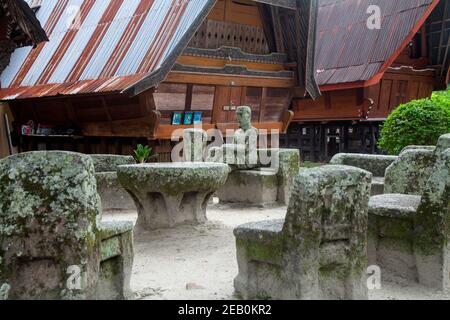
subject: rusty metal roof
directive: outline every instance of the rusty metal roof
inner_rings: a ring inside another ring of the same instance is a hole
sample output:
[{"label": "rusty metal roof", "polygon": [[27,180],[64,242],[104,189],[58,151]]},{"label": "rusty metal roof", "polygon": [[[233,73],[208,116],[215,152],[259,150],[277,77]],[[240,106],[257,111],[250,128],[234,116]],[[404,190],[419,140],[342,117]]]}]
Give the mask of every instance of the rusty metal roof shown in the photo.
[{"label": "rusty metal roof", "polygon": [[[333,85],[367,81],[384,72],[392,63],[401,50],[405,48],[414,35],[438,3],[438,0],[319,0],[318,26],[316,48],[316,80],[322,89],[327,85]],[[368,29],[367,22],[369,17],[368,8],[373,5],[378,6],[381,10],[381,29]]]},{"label": "rusty metal roof", "polygon": [[22,48],[15,51],[10,64],[1,75],[0,99],[5,100],[31,98],[49,96],[125,91],[133,96],[153,86],[148,80],[161,81],[200,24],[207,15],[214,4],[215,0],[44,0],[36,15],[49,36],[50,42],[40,44],[37,48]]}]

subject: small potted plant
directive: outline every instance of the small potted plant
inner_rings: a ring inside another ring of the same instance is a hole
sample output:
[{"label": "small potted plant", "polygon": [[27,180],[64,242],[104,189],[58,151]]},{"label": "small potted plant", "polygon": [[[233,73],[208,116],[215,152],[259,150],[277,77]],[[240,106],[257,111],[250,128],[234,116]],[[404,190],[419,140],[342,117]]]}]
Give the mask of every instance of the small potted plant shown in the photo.
[{"label": "small potted plant", "polygon": [[152,158],[156,156],[156,155],[151,156],[152,149],[148,146],[144,146],[141,144],[139,144],[134,152],[134,157],[137,163],[142,164],[146,163]]}]

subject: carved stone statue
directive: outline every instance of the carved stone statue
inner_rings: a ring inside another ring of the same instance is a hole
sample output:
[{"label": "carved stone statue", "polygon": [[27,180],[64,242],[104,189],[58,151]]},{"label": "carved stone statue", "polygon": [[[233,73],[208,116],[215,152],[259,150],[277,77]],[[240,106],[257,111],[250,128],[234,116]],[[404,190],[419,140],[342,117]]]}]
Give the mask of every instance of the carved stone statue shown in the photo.
[{"label": "carved stone statue", "polygon": [[229,164],[233,170],[245,170],[254,169],[259,166],[257,146],[258,140],[258,130],[251,125],[252,113],[251,108],[247,106],[239,106],[236,112],[239,125],[239,129],[235,133],[233,137],[233,144],[225,144],[221,147],[211,148],[208,161],[215,162],[223,162]]}]

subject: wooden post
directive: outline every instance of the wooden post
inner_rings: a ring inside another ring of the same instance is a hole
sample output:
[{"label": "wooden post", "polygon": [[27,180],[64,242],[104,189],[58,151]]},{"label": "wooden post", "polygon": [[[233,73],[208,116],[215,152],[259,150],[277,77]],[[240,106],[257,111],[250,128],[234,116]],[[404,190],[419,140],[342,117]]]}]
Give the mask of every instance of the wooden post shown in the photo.
[{"label": "wooden post", "polygon": [[13,148],[11,136],[11,131],[10,131],[8,115],[5,112],[4,117],[5,127],[6,135],[8,142],[9,155],[13,155]]}]

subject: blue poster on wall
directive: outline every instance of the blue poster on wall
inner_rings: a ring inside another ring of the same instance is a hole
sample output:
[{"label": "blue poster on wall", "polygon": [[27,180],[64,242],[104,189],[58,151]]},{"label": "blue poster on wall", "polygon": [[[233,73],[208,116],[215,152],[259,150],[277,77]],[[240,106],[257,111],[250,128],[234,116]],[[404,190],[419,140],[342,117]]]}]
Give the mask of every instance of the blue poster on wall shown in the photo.
[{"label": "blue poster on wall", "polygon": [[193,112],[186,112],[184,115],[184,125],[191,125],[193,122],[193,116],[194,116]]},{"label": "blue poster on wall", "polygon": [[202,112],[195,112],[194,114],[194,118],[193,123],[194,125],[201,124],[202,122]]},{"label": "blue poster on wall", "polygon": [[181,120],[182,116],[181,112],[174,112],[172,121],[172,125],[181,125]]}]

